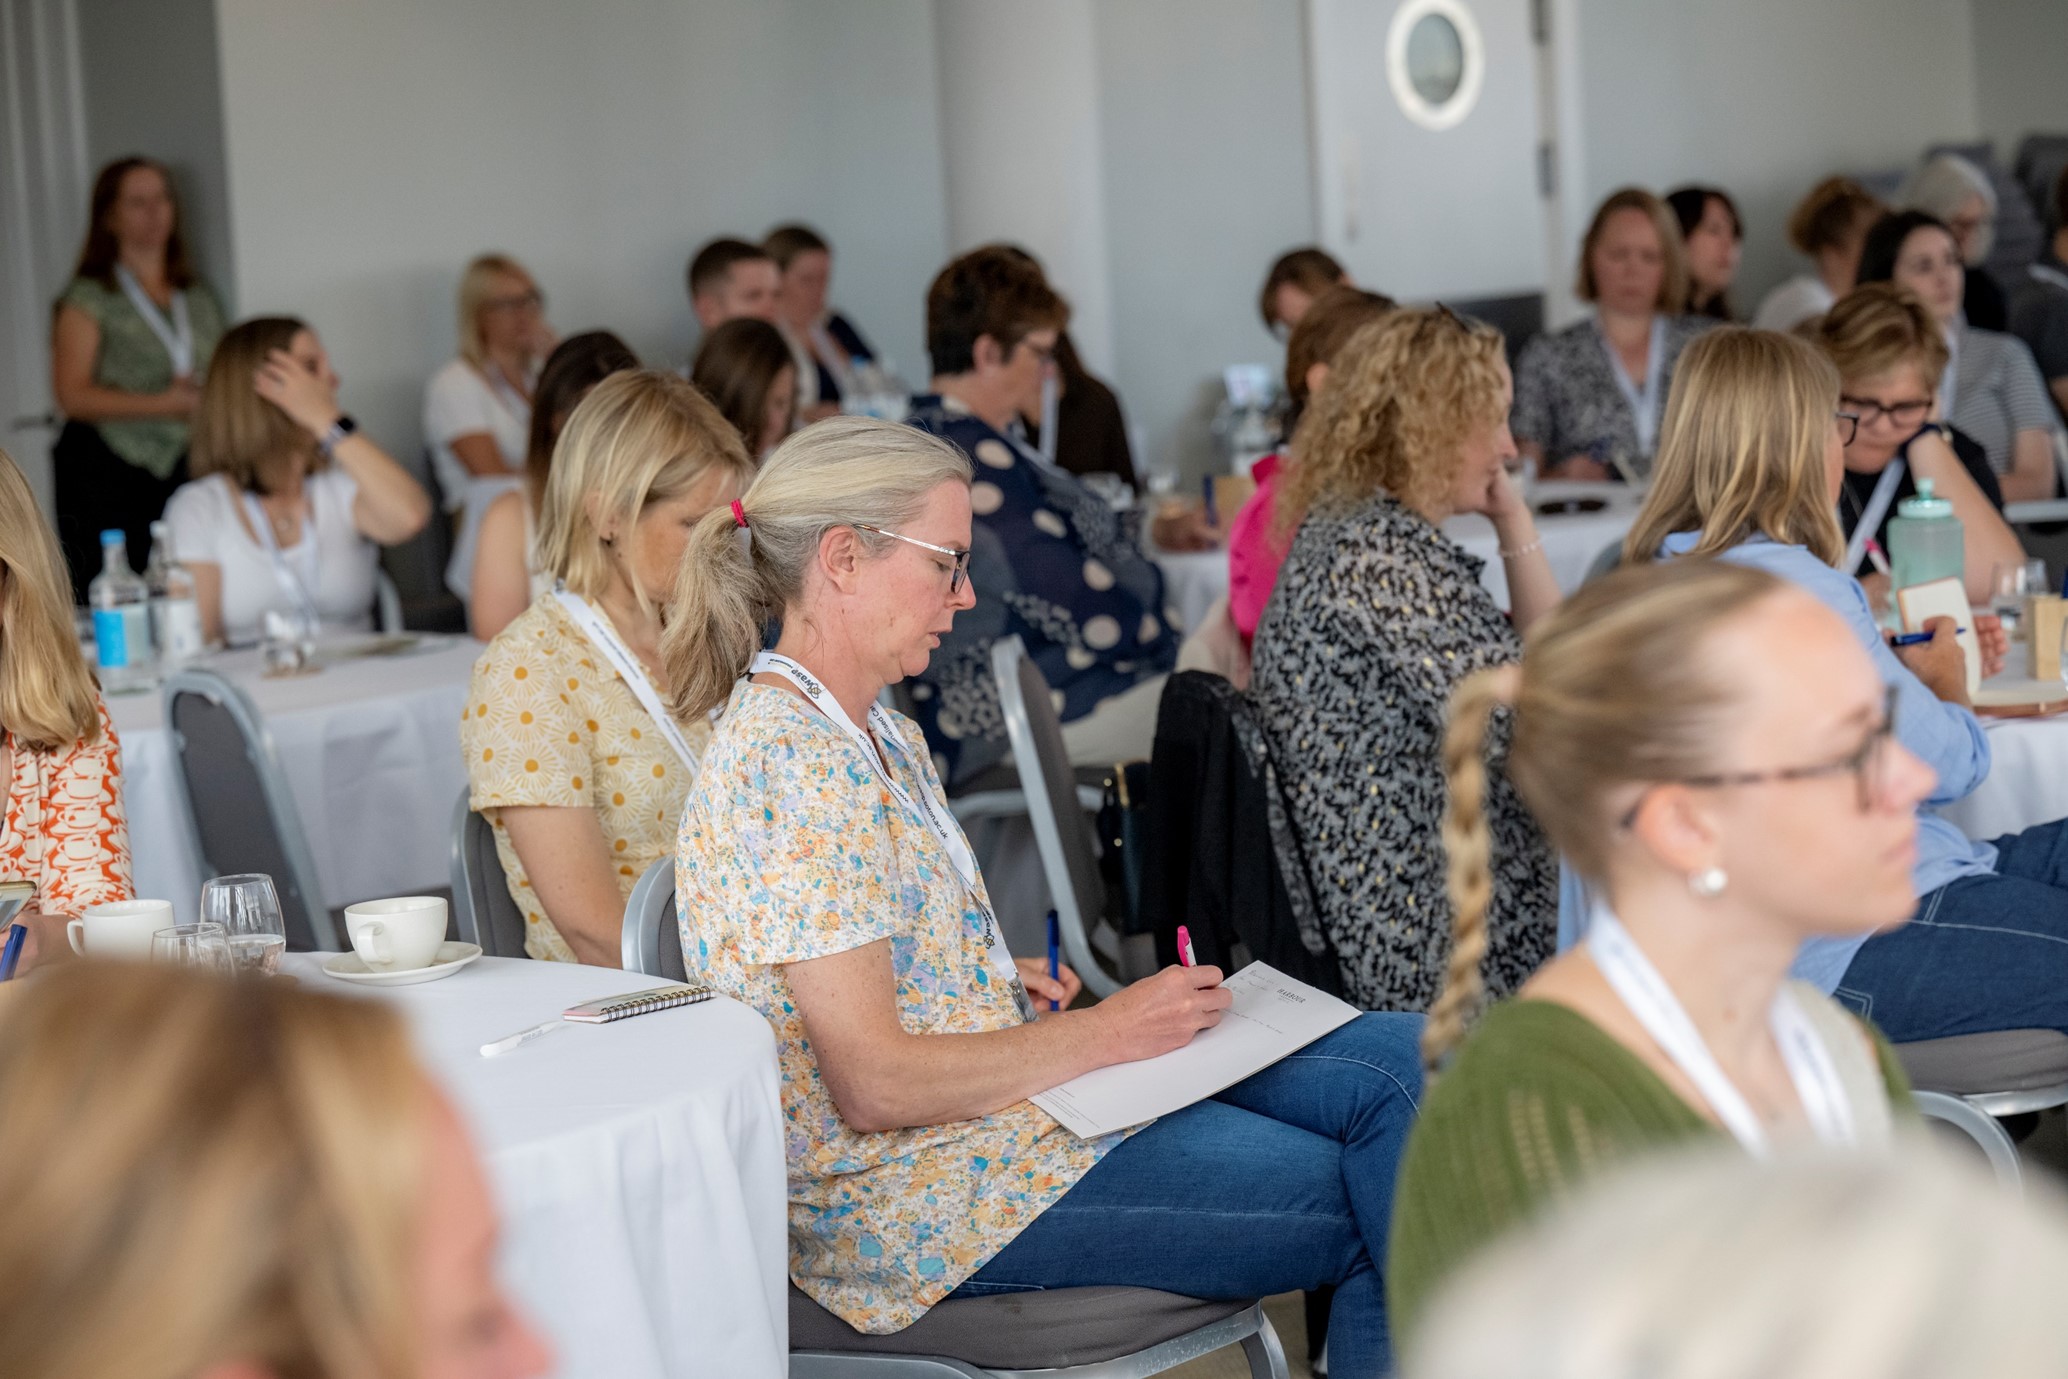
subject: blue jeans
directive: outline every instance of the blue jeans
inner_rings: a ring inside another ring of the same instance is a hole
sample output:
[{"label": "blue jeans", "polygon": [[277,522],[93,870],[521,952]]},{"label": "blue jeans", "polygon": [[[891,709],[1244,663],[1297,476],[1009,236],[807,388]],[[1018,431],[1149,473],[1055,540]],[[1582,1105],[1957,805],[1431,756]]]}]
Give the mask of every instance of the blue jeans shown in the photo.
[{"label": "blue jeans", "polygon": [[2056,821],[1997,839],[1998,861],[1994,874],[1960,878],[1924,896],[1918,911],[1905,925],[1870,938],[1857,952],[1834,995],[1897,1043],[2014,1028],[2050,1028],[2068,1031],[2068,821]]},{"label": "blue jeans", "polygon": [[959,1289],[955,1297],[1070,1286],[1138,1286],[1205,1298],[1244,1298],[1337,1284],[1328,1336],[1331,1373],[1348,1379],[1387,1373],[1391,1360],[1381,1275],[1397,1168],[1421,1092],[1420,1015],[1369,1013],[1210,1100],[1163,1118],[1119,1145]]}]

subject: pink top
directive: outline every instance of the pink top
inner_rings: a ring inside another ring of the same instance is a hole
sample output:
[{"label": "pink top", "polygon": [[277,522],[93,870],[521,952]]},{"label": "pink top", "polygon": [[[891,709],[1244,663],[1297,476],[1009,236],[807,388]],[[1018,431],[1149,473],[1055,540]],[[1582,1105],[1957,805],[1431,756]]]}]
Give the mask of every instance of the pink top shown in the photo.
[{"label": "pink top", "polygon": [[1276,483],[1285,461],[1275,452],[1257,461],[1250,472],[1257,486],[1230,524],[1228,539],[1230,614],[1247,647],[1253,640],[1259,620],[1273,590],[1291,541],[1278,542],[1273,534]]}]

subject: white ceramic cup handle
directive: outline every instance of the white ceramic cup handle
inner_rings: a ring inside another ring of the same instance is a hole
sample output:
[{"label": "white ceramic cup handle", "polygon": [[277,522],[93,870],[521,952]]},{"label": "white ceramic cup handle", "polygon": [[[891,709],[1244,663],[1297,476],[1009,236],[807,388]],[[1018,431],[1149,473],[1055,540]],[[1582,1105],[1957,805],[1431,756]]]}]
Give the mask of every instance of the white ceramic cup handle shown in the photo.
[{"label": "white ceramic cup handle", "polygon": [[366,941],[370,954],[370,961],[375,964],[386,965],[393,961],[393,955],[386,941],[385,925],[377,920],[371,920],[366,923],[361,932]]},{"label": "white ceramic cup handle", "polygon": [[73,918],[66,925],[69,944],[74,952],[82,957],[86,955],[86,949],[84,945],[84,925],[81,919]]}]

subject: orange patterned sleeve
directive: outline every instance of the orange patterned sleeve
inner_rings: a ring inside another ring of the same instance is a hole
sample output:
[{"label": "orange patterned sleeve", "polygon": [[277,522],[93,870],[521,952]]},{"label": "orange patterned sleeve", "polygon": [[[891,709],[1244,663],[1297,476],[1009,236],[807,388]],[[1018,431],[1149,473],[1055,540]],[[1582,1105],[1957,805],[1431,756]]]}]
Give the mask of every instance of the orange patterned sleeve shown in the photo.
[{"label": "orange patterned sleeve", "polygon": [[76,744],[66,751],[49,754],[43,775],[43,853],[39,879],[39,906],[47,913],[75,915],[89,905],[134,898],[130,853],[122,795],[119,741],[104,702],[97,704],[102,731],[99,741]]}]

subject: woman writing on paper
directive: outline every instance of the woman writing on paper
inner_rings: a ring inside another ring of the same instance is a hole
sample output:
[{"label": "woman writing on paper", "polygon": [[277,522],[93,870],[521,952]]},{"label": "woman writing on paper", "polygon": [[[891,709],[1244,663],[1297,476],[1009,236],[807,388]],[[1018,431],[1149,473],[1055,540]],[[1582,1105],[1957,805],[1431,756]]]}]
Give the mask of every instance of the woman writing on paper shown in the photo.
[{"label": "woman writing on paper", "polygon": [[[693,722],[724,706],[684,812],[676,862],[681,935],[688,971],[763,1012],[777,1031],[791,1150],[791,1276],[815,1301],[866,1333],[898,1332],[950,1294],[1075,1285],[1136,1285],[1219,1299],[1338,1284],[1328,1345],[1339,1374],[1378,1375],[1390,1357],[1379,1279],[1396,1159],[1418,1092],[1415,1016],[1366,1014],[1267,1070],[1133,1133],[1081,1142],[1027,1099],[1089,1070],[1181,1048],[1232,1003],[1216,968],[1169,968],[1092,1008],[1034,1015],[1032,1000],[1071,1002],[1079,982],[1006,952],[984,887],[915,724],[874,705],[880,690],[921,670],[958,613],[970,609],[971,465],[954,447],[915,429],[857,418],[809,426],[777,448],[738,504],[708,516],[692,534],[663,651],[679,719]],[[764,653],[764,628],[780,620],[780,640]]]},{"label": "woman writing on paper", "polygon": [[535,958],[618,967],[625,900],[641,873],[668,849],[710,727],[701,714],[674,720],[665,706],[671,684],[659,653],[662,620],[691,525],[738,493],[753,469],[736,433],[692,384],[658,371],[627,370],[605,377],[575,408],[557,442],[539,517],[538,558],[554,588],[502,628],[476,665],[461,733],[474,807],[490,821],[512,898],[527,919],[527,951]]}]

